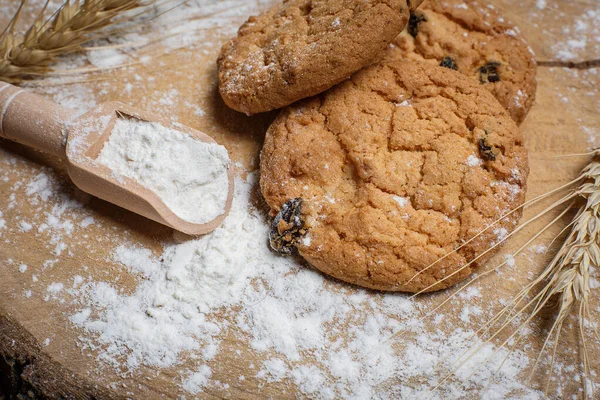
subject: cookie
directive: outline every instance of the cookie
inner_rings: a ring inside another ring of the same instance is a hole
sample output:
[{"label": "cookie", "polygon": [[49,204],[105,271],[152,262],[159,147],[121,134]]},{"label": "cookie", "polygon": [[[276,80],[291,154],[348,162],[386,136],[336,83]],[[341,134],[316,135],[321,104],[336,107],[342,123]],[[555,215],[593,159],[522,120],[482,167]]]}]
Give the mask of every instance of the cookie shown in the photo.
[{"label": "cookie", "polygon": [[224,101],[229,107],[247,114],[252,114],[280,108],[303,98],[318,94],[347,78],[377,57],[404,28],[409,18],[410,7],[414,8],[421,1],[393,0],[349,0],[337,1],[315,0],[287,0],[258,16],[250,17],[239,30],[238,36],[223,46],[218,61],[219,91]]},{"label": "cookie", "polygon": [[393,41],[384,54],[383,60],[408,59],[428,62],[456,70],[470,77],[491,92],[506,109],[517,123],[522,123],[535,99],[536,81],[536,62],[533,54],[516,27],[506,21],[494,8],[483,1],[465,0],[425,0],[419,9],[412,13],[407,28]]},{"label": "cookie", "polygon": [[[348,80],[326,92],[283,109],[268,130],[261,155],[260,174],[261,191],[275,219],[270,239],[272,247],[283,254],[297,253],[320,271],[345,281],[374,289],[412,292],[442,289],[462,280],[489,258],[491,252],[460,272],[452,274],[494,244],[502,241],[517,224],[521,212],[515,212],[427,270],[422,270],[457,248],[524,201],[528,171],[528,160],[519,129],[507,112],[490,93],[471,79],[453,70],[428,64],[404,61],[373,65],[355,74]],[[429,286],[451,275],[448,279],[430,288]]]}]

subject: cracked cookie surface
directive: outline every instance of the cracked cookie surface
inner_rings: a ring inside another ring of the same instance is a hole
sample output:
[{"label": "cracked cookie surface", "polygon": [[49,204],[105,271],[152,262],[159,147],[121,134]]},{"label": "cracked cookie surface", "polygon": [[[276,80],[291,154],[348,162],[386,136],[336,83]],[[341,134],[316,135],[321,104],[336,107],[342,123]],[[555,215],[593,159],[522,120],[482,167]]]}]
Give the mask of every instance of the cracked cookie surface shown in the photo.
[{"label": "cracked cookie surface", "polygon": [[[368,67],[327,92],[284,109],[269,128],[261,155],[261,189],[274,217],[290,199],[303,199],[302,218],[310,219],[309,228],[294,243],[299,254],[319,270],[342,280],[375,289],[415,292],[425,289],[453,273],[497,242],[503,240],[518,222],[520,212],[514,213],[480,235],[459,250],[410,280],[418,272],[470,239],[504,214],[523,203],[528,172],[527,156],[519,129],[509,115],[490,93],[460,73],[446,68],[411,62],[391,62]],[[490,257],[488,253],[475,263],[427,290],[442,289],[463,279]]]},{"label": "cracked cookie surface", "polygon": [[489,90],[508,111],[517,124],[523,121],[532,105],[535,98],[536,82],[536,62],[533,54],[515,26],[506,21],[494,8],[483,1],[465,0],[425,0],[419,9],[412,13],[407,30],[401,33],[390,45],[383,56],[383,60],[407,59],[427,62],[455,69],[476,81]]},{"label": "cracked cookie surface", "polygon": [[409,9],[418,6],[421,1],[391,0],[343,0],[334,2],[323,0],[288,0],[259,15],[251,17],[239,29],[238,36],[223,46],[218,61],[219,90],[224,101],[229,107],[247,114],[252,114],[280,108],[300,99],[320,93],[345,79],[377,57],[402,30],[408,21]]}]

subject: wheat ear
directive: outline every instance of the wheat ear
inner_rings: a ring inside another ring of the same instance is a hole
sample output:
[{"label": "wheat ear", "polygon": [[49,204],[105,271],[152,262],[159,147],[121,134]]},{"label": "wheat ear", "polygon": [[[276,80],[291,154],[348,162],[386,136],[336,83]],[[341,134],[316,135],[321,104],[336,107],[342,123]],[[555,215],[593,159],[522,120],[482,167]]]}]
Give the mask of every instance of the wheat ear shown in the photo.
[{"label": "wheat ear", "polygon": [[[579,323],[579,334],[583,349],[583,369],[584,375],[583,386],[584,396],[593,398],[593,384],[589,394],[587,384],[590,373],[590,364],[584,328],[589,316],[590,280],[591,270],[600,266],[600,150],[595,150],[591,161],[573,182],[580,182],[580,186],[543,211],[548,212],[557,205],[568,204],[559,216],[544,227],[543,232],[559,220],[570,209],[574,207],[573,198],[579,198],[584,200],[572,222],[567,227],[569,232],[561,247],[552,260],[544,269],[539,276],[527,285],[500,311],[478,330],[477,334],[487,335],[493,326],[506,316],[505,320],[501,325],[484,343],[466,350],[458,359],[463,362],[467,360],[485,344],[497,337],[519,316],[525,317],[518,327],[499,347],[505,346],[511,339],[517,338],[509,353],[513,351],[522,338],[521,328],[530,322],[549,304],[556,298],[558,312],[532,368],[529,377],[531,379],[550,340],[554,339],[548,377],[544,388],[547,395],[554,365],[558,342],[566,318],[576,310]],[[433,390],[439,388],[460,366],[443,378]],[[526,300],[542,282],[544,286],[528,301]],[[563,229],[553,241],[567,230]],[[598,331],[593,330],[598,337]]]},{"label": "wheat ear", "polygon": [[26,0],[22,0],[16,13],[0,36],[0,80],[15,83],[20,82],[33,75],[45,74],[50,70],[49,66],[55,60],[56,56],[70,53],[80,50],[82,45],[90,40],[90,34],[112,23],[114,17],[126,11],[150,4],[152,0],[145,1],[139,0],[68,0],[54,13],[48,19],[44,19],[44,13],[50,0],[47,0],[38,16],[28,30],[22,35],[15,33],[14,29]]}]

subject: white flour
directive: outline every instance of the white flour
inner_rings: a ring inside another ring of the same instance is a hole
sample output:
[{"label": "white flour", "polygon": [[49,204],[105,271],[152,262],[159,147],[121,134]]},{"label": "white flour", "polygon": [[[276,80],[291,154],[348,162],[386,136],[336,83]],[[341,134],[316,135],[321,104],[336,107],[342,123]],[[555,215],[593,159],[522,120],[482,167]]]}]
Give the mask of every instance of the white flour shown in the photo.
[{"label": "white flour", "polygon": [[204,223],[211,221],[223,213],[228,191],[228,181],[227,170],[230,163],[226,148],[217,144],[203,142],[183,133],[165,127],[159,124],[136,120],[118,118],[109,139],[105,144],[97,159],[99,163],[109,167],[118,178],[125,176],[138,182],[158,195],[177,216],[189,222]]},{"label": "white flour", "polygon": [[[142,366],[167,367],[181,364],[191,356],[197,365],[195,369],[182,371],[181,388],[193,395],[218,384],[213,379],[220,367],[213,360],[221,349],[222,338],[232,333],[265,361],[257,367],[256,378],[266,382],[292,381],[301,392],[316,398],[384,398],[396,393],[413,398],[427,395],[438,379],[433,371],[437,363],[447,358],[441,365],[447,367],[459,353],[473,343],[472,331],[460,328],[426,329],[420,320],[417,305],[402,294],[375,294],[328,281],[323,275],[269,251],[266,241],[269,226],[262,213],[252,208],[250,198],[257,176],[251,173],[247,181],[237,179],[234,201],[230,214],[221,226],[208,235],[181,243],[166,243],[162,256],[155,258],[149,250],[128,243],[115,248],[113,259],[142,279],[132,293],[124,294],[113,283],[88,281],[69,290],[80,310],[71,316],[71,322],[89,332],[81,340],[97,351],[100,360],[131,372]],[[511,354],[501,348],[489,367],[479,369],[481,363],[470,363],[465,370],[460,370],[462,382],[449,383],[441,392],[465,396],[473,390],[472,385],[493,380],[493,389],[503,393],[518,392],[531,399],[540,398],[539,394],[521,384],[518,378],[529,359],[519,351]],[[395,341],[385,341],[398,328],[403,330],[401,351],[394,347]],[[484,346],[477,357],[483,358],[498,350],[491,344]],[[474,288],[462,296],[466,304],[472,304],[478,293]],[[417,385],[402,382],[430,376]],[[231,377],[239,381],[246,377]]]}]

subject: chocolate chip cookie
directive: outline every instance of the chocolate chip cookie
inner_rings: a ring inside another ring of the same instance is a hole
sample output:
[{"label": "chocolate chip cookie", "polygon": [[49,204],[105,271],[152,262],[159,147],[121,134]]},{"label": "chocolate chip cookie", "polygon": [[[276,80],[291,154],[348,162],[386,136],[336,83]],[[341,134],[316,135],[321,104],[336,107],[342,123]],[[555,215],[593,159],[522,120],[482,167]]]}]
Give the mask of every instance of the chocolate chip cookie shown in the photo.
[{"label": "chocolate chip cookie", "polygon": [[536,86],[536,63],[533,54],[515,26],[506,21],[495,8],[483,1],[467,0],[425,0],[419,9],[412,12],[407,28],[391,44],[384,55],[384,60],[409,59],[428,62],[456,70],[471,77],[491,92],[508,111],[517,124],[523,121],[534,101]]},{"label": "chocolate chip cookie", "polygon": [[272,247],[283,254],[297,253],[321,271],[345,281],[374,289],[412,292],[442,289],[462,280],[489,258],[489,253],[460,272],[454,273],[494,244],[503,240],[519,221],[520,212],[513,213],[452,254],[426,270],[428,266],[460,246],[524,201],[528,168],[527,153],[518,127],[498,101],[477,82],[451,69],[420,63],[404,61],[377,64],[364,69],[331,90],[283,109],[268,130],[261,156],[261,191],[275,217],[270,238]]},{"label": "chocolate chip cookie", "polygon": [[419,5],[421,1],[393,0],[343,0],[337,1],[315,0],[286,0],[260,15],[251,17],[239,28],[238,36],[223,46],[218,62],[219,90],[224,101],[229,107],[247,114],[252,114],[280,108],[303,98],[320,93],[345,79],[377,57],[404,28],[408,21],[410,10]]}]

